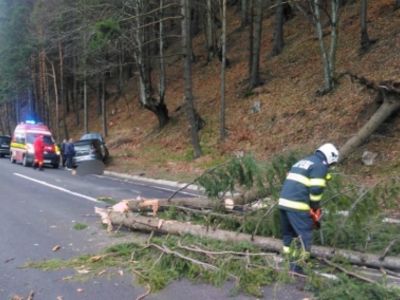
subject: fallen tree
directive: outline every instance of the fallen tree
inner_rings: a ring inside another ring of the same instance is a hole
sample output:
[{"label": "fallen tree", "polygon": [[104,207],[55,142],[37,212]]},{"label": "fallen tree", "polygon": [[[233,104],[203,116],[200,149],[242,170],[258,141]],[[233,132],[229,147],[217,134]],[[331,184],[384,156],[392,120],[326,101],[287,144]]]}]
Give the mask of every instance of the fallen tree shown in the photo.
[{"label": "fallen tree", "polygon": [[[211,229],[205,226],[151,217],[147,217],[128,211],[122,213],[100,208],[95,208],[95,212],[101,216],[103,223],[108,225],[108,229],[111,230],[113,225],[122,226],[135,230],[177,235],[186,235],[186,234],[229,242],[249,242],[259,247],[265,251],[275,252],[279,253],[282,248],[282,244],[280,240],[273,238],[258,236],[252,236],[247,234],[218,229]],[[335,257],[341,257],[353,264],[366,266],[376,268],[385,268],[395,270],[400,270],[400,258],[389,256],[381,256],[373,254],[341,249],[337,249],[319,246],[313,246],[311,250],[311,256],[324,259],[331,259]]]},{"label": "fallen tree", "polygon": [[395,112],[400,109],[400,82],[384,81],[378,84],[365,78],[350,73],[346,73],[352,80],[356,81],[362,85],[377,92],[377,101],[381,104],[377,110],[367,122],[359,131],[359,132],[347,141],[340,150],[340,162],[347,158],[350,153],[359,146],[366,141],[369,136],[378,129],[380,125],[390,117]]}]

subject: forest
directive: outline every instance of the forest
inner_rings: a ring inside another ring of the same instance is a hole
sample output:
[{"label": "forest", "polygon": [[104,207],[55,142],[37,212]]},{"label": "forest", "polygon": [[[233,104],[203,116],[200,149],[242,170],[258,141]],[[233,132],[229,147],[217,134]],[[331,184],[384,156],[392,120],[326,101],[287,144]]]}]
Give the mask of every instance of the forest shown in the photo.
[{"label": "forest", "polygon": [[[398,232],[400,122],[398,115],[400,104],[400,0],[112,0],[0,0],[0,132],[11,134],[17,123],[30,119],[48,124],[57,141],[92,131],[102,132],[112,154],[106,170],[136,175],[189,182],[203,188],[205,197],[186,199],[124,199],[124,212],[95,208],[110,232],[124,226],[136,230],[150,232],[145,244],[125,244],[112,247],[95,256],[86,256],[66,261],[33,263],[33,267],[44,268],[90,266],[91,272],[98,274],[104,266],[127,268],[152,292],[162,289],[173,279],[189,278],[217,284],[232,279],[239,291],[262,298],[261,287],[274,282],[288,280],[272,254],[280,251],[280,232],[276,204],[282,183],[290,166],[303,154],[312,152],[323,143],[332,142],[340,149],[340,161],[333,171],[333,180],[326,189],[323,205],[327,212],[320,230],[314,232],[313,261],[307,265],[307,288],[320,299],[399,299],[399,291],[389,280],[400,281],[400,247]],[[323,278],[314,270],[335,274],[335,280]],[[378,275],[371,280],[363,266],[375,269]],[[105,198],[98,200],[118,205],[116,200]]]},{"label": "forest", "polygon": [[[0,63],[0,131],[10,135],[18,122],[33,119],[48,124],[57,140],[96,130],[108,138],[115,150],[115,161],[149,153],[148,148],[167,148],[186,157],[184,163],[198,157],[207,157],[205,165],[212,165],[232,154],[251,152],[264,159],[283,149],[308,151],[323,141],[331,141],[342,146],[343,157],[347,157],[379,129],[399,125],[391,117],[398,108],[398,67],[399,63],[398,0],[387,0],[375,2],[346,0],[265,1],[261,0],[123,1],[82,0],[76,1],[48,0],[5,1],[1,2]],[[396,144],[391,143],[391,151],[384,155],[393,157]]]}]

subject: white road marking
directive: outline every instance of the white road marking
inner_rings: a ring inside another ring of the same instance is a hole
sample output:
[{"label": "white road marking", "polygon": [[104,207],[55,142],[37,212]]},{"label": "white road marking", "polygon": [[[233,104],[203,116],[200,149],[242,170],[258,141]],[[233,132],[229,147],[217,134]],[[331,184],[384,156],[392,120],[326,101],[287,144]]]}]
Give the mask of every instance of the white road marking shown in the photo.
[{"label": "white road marking", "polygon": [[[177,190],[172,188],[168,188],[150,184],[141,183],[133,179],[124,179],[116,178],[111,176],[99,175],[94,175],[97,177],[102,178],[106,178],[110,179],[114,181],[125,182],[131,183],[135,185],[144,186],[142,187],[152,188],[165,191],[172,192],[176,192]],[[183,190],[178,192],[181,194],[183,194],[191,196],[199,196],[199,194],[197,194],[189,192]]]},{"label": "white road marking", "polygon": [[88,200],[96,203],[100,203],[100,201],[95,198],[88,196],[75,192],[69,190],[55,185],[50,184],[44,181],[38,180],[18,173],[14,173],[14,175],[39,184],[58,190],[68,194]]}]

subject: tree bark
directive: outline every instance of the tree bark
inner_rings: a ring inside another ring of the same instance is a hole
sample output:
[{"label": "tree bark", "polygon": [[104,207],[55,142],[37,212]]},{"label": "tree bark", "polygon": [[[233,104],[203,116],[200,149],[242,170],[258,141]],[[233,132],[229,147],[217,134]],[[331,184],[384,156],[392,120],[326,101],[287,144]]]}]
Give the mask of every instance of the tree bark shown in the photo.
[{"label": "tree bark", "polygon": [[222,41],[221,49],[222,53],[221,54],[222,58],[221,69],[221,93],[220,114],[220,141],[224,141],[226,136],[225,123],[225,80],[226,58],[226,0],[222,0],[222,31],[221,35]]},{"label": "tree bark", "polygon": [[360,18],[361,38],[361,50],[364,51],[368,50],[369,47],[371,43],[368,33],[367,26],[367,14],[368,4],[368,0],[361,0],[360,7]]},{"label": "tree bark", "polygon": [[59,99],[58,90],[57,79],[55,70],[54,63],[51,62],[52,72],[53,83],[55,98],[55,112],[56,110],[55,117],[55,122],[56,134],[56,138],[58,139],[60,138],[59,123],[60,118],[59,117]]},{"label": "tree bark", "polygon": [[183,20],[182,18],[182,38],[184,58],[184,89],[188,119],[190,128],[192,145],[194,150],[194,158],[200,157],[202,153],[201,150],[197,127],[195,114],[196,115],[192,92],[192,62],[191,58],[192,54],[192,43],[190,26],[190,22],[191,0],[181,0]]},{"label": "tree bark", "polygon": [[241,8],[241,12],[240,10],[241,16],[241,26],[242,28],[248,25],[248,0],[241,0],[240,2]]},{"label": "tree bark", "polygon": [[105,95],[105,87],[106,89],[105,80],[105,76],[104,72],[102,72],[101,79],[101,107],[102,125],[102,129],[104,137],[108,137],[107,116],[106,102]]},{"label": "tree bark", "polygon": [[388,95],[383,95],[384,101],[380,107],[368,121],[359,131],[358,133],[347,141],[340,150],[340,161],[343,161],[352,152],[366,140],[384,121],[396,111],[400,108],[400,96]]},{"label": "tree bark", "polygon": [[213,13],[213,9],[212,0],[206,0],[206,33],[207,53],[207,62],[211,61],[215,54],[214,31]]},{"label": "tree bark", "polygon": [[[205,238],[209,238],[227,242],[249,242],[265,251],[276,252],[281,252],[282,248],[282,244],[281,240],[267,237],[257,236],[252,237],[252,235],[217,229],[211,230],[205,226],[201,225],[197,225],[170,220],[165,220],[157,218],[140,216],[135,213],[129,212],[123,213],[113,212],[109,212],[105,209],[95,208],[95,212],[102,217],[102,221],[110,226],[115,225],[121,225],[135,230],[160,232],[165,234],[184,235],[188,234]],[[364,253],[348,250],[317,246],[311,247],[311,255],[315,257],[329,259],[339,256],[344,258],[353,264],[377,268],[384,268],[396,270],[400,270],[400,258],[388,256],[382,259],[379,255]]]},{"label": "tree bark", "polygon": [[272,56],[274,56],[278,55],[282,52],[284,45],[284,31],[283,33],[284,19],[283,0],[277,0],[276,6],[275,19],[275,23],[273,37],[273,43]]},{"label": "tree bark", "polygon": [[260,78],[259,74],[260,62],[261,38],[262,27],[263,13],[263,0],[255,0],[255,12],[256,10],[254,21],[254,33],[252,41],[253,46],[252,48],[253,52],[251,53],[252,57],[252,62],[250,76],[250,88],[252,89],[260,84]]}]

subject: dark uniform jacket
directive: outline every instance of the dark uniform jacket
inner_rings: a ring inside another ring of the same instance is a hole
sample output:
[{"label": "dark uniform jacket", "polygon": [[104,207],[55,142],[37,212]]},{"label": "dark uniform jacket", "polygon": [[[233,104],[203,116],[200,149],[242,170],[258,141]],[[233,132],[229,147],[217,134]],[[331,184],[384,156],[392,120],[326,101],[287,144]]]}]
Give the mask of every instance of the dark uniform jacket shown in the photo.
[{"label": "dark uniform jacket", "polygon": [[286,178],[280,195],[279,204],[280,209],[295,211],[308,211],[312,208],[319,208],[323,191],[326,185],[326,177],[328,170],[328,165],[325,156],[320,152],[316,152],[316,153],[299,161],[293,165]]}]

